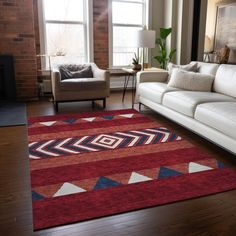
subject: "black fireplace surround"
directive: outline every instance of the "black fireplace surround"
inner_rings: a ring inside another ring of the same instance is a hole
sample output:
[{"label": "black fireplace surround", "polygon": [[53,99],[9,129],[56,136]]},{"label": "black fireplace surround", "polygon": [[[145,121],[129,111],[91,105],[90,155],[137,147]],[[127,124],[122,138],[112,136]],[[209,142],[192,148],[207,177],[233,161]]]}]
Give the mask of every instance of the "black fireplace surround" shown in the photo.
[{"label": "black fireplace surround", "polygon": [[0,101],[15,101],[16,99],[16,87],[15,80],[14,63],[14,59],[12,55],[0,55]]}]

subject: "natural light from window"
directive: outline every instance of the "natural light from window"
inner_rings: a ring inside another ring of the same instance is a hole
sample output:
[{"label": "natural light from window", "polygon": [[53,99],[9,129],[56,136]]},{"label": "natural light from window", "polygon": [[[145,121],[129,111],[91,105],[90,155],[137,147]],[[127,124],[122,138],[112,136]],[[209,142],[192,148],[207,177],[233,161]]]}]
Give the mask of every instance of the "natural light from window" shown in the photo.
[{"label": "natural light from window", "polygon": [[86,39],[87,41],[86,24],[86,12],[84,11],[85,7],[85,0],[43,0],[44,12],[45,23],[46,43],[45,47],[48,55],[53,55],[52,58],[53,62],[59,63],[63,63],[64,61],[82,63],[86,62],[87,58]]},{"label": "natural light from window", "polygon": [[134,46],[135,42],[134,36],[136,31],[141,29],[145,23],[145,10],[146,4],[145,6],[146,0],[112,0],[112,66],[124,66],[131,65],[133,56],[136,51],[137,53],[137,48]]}]

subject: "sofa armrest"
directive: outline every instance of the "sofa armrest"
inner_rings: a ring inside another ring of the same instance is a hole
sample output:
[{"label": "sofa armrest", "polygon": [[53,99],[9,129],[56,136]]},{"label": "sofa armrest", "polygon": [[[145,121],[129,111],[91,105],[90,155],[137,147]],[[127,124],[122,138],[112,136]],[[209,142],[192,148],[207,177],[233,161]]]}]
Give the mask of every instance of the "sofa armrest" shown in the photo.
[{"label": "sofa armrest", "polygon": [[60,89],[61,77],[61,75],[59,71],[60,70],[54,69],[52,71],[51,81],[52,79],[52,91],[54,95],[55,93],[55,91]]},{"label": "sofa armrest", "polygon": [[166,82],[168,77],[168,71],[160,69],[161,70],[151,71],[141,71],[137,73],[137,86],[139,83],[148,82]]},{"label": "sofa armrest", "polygon": [[168,77],[168,71],[160,69],[156,69],[158,70],[141,71],[137,73],[136,82],[136,93],[135,102],[138,102],[139,100],[140,93],[139,89],[139,85],[140,83],[149,82],[166,82]]}]

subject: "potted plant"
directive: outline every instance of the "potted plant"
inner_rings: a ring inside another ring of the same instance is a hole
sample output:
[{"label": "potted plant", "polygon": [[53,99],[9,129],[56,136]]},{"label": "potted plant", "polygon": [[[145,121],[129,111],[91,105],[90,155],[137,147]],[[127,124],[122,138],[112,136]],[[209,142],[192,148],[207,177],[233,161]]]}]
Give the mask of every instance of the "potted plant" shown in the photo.
[{"label": "potted plant", "polygon": [[134,58],[132,58],[132,60],[133,68],[131,69],[136,70],[138,71],[141,70],[141,66],[142,67],[140,63],[139,62],[139,58],[135,52],[134,54]]},{"label": "potted plant", "polygon": [[158,38],[156,40],[156,44],[159,48],[159,54],[153,58],[156,59],[162,69],[166,69],[168,64],[173,58],[176,52],[176,49],[171,49],[169,53],[168,52],[166,45],[166,41],[167,37],[171,34],[172,30],[172,28],[160,28],[160,34]]}]

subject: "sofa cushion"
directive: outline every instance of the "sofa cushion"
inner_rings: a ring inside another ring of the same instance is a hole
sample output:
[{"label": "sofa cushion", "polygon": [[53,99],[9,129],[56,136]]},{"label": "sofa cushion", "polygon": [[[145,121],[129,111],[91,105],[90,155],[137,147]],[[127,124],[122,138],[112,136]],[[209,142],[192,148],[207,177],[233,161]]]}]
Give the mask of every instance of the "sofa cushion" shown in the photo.
[{"label": "sofa cushion", "polygon": [[217,72],[215,80],[213,86],[213,90],[216,92],[228,95],[236,98],[236,65],[231,65],[221,64]]},{"label": "sofa cushion", "polygon": [[173,69],[173,71],[169,82],[168,83],[168,87],[173,87],[186,90],[197,91],[206,91],[210,92],[212,88],[212,85],[214,80],[214,76],[206,74],[197,73],[186,71],[179,69]]},{"label": "sofa cushion", "polygon": [[160,104],[162,103],[162,99],[164,94],[165,93],[169,91],[176,91],[179,89],[169,87],[168,88],[166,83],[156,82],[146,82],[144,83],[139,84],[139,89],[138,87],[139,94],[140,96],[148,99],[154,102],[160,103]]},{"label": "sofa cushion", "polygon": [[188,116],[193,117],[194,117],[194,113],[197,105],[200,104],[210,102],[236,101],[236,100],[231,97],[224,95],[216,93],[211,92],[207,92],[187,91],[176,91],[174,92],[169,92],[164,94],[163,101],[163,105],[176,111]]},{"label": "sofa cushion", "polygon": [[182,65],[177,65],[170,62],[168,65],[168,68],[169,76],[171,76],[174,69],[183,69],[181,70],[196,72],[198,67],[198,66],[197,62],[191,62],[190,64]]},{"label": "sofa cushion", "polygon": [[218,102],[214,103],[207,103],[197,106],[195,114],[195,119],[206,125],[207,125],[235,139],[236,139],[236,102]]},{"label": "sofa cushion", "polygon": [[68,79],[61,81],[60,85],[60,89],[69,91],[71,90],[73,91],[78,90],[76,91],[85,90],[92,90],[105,89],[106,87],[106,81],[102,79],[94,78],[74,78],[72,79]]},{"label": "sofa cushion", "polygon": [[219,67],[219,64],[211,63],[201,62],[197,62],[198,67],[197,70],[198,73],[207,74],[209,74],[215,76]]}]

